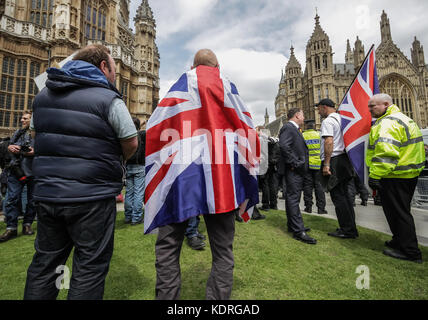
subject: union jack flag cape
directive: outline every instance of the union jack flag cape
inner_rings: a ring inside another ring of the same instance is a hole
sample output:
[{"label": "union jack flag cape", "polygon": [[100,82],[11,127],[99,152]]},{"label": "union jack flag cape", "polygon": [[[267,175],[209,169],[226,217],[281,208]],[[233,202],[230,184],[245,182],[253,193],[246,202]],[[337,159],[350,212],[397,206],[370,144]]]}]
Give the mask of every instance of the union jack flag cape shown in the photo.
[{"label": "union jack flag cape", "polygon": [[199,66],[181,76],[158,105],[147,123],[146,134],[146,176],[144,230],[145,234],[160,226],[181,222],[200,214],[212,214],[229,212],[238,208],[243,219],[247,221],[251,218],[252,208],[259,202],[257,178],[260,154],[260,143],[251,116],[240,97],[234,84],[222,76],[218,68]]},{"label": "union jack flag cape", "polygon": [[372,45],[354,80],[349,88],[338,109],[341,116],[341,125],[345,145],[348,155],[353,166],[360,179],[360,181],[367,184],[367,171],[365,163],[365,156],[368,145],[368,139],[370,130],[372,123],[372,118],[368,108],[368,101],[373,95],[379,93],[379,87],[376,67],[376,63],[374,45]]}]

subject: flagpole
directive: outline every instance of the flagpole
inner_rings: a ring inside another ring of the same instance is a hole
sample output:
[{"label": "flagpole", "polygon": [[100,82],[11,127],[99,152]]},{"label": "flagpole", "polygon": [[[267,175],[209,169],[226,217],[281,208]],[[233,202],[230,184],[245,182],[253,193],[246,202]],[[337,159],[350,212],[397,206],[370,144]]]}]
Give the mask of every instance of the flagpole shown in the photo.
[{"label": "flagpole", "polygon": [[357,78],[360,71],[365,62],[374,46],[374,44],[372,44],[372,45],[368,51],[368,52],[365,57],[363,61],[355,75],[351,83],[343,97],[339,106],[340,108],[340,106],[347,95],[350,89],[354,83]]}]

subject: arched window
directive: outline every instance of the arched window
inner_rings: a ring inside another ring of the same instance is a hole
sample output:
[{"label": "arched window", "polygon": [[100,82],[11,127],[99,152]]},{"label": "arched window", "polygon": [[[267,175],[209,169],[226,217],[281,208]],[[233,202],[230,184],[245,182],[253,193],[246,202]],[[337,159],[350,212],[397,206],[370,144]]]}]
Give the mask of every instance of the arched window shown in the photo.
[{"label": "arched window", "polygon": [[397,105],[403,113],[414,120],[417,120],[413,117],[415,116],[414,111],[415,99],[413,93],[413,91],[409,85],[399,77],[395,76],[392,76],[381,82],[380,91],[388,94],[393,98],[393,103]]},{"label": "arched window", "polygon": [[315,56],[315,63],[314,61],[315,66],[315,70],[318,71],[321,69],[320,66],[320,58],[319,56]]},{"label": "arched window", "polygon": [[107,11],[100,1],[86,1],[85,20],[85,37],[88,39],[102,40],[105,41],[106,39],[106,13]]},{"label": "arched window", "polygon": [[327,55],[323,55],[323,68],[326,69],[327,69]]},{"label": "arched window", "polygon": [[289,85],[290,89],[293,89],[294,87],[294,83],[292,79],[290,79],[290,81]]},{"label": "arched window", "polygon": [[51,27],[52,23],[53,8],[54,0],[32,0],[31,2],[30,19],[31,22],[41,25],[44,27]]}]

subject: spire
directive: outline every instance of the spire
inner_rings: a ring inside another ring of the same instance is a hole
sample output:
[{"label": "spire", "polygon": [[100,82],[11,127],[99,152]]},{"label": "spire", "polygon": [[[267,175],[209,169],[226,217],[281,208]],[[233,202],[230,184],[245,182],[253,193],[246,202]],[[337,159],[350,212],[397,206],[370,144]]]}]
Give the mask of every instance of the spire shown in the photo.
[{"label": "spire", "polygon": [[265,110],[265,121],[264,126],[268,125],[269,123],[269,117],[267,107]]},{"label": "spire", "polygon": [[137,11],[136,15],[134,18],[134,22],[141,21],[149,20],[154,22],[153,13],[149,5],[148,0],[142,0],[142,2],[138,8]]},{"label": "spire", "polygon": [[353,52],[352,52],[350,44],[349,39],[347,39],[347,47],[345,57],[345,63],[349,64],[353,64],[354,61],[353,56]]},{"label": "spire", "polygon": [[382,43],[390,41],[392,41],[390,26],[389,20],[384,10],[382,12],[380,25],[381,29],[381,41]]},{"label": "spire", "polygon": [[329,41],[328,35],[325,32],[322,28],[320,24],[320,18],[318,14],[318,12],[315,17],[315,27],[312,35],[308,43],[312,43],[312,42],[321,40],[325,40]]},{"label": "spire", "polygon": [[420,42],[415,36],[412,44],[411,53],[412,63],[415,67],[419,68],[423,68],[425,66],[425,62],[423,46],[421,46]]},{"label": "spire", "polygon": [[299,74],[301,71],[301,64],[300,64],[295,56],[294,52],[294,48],[295,47],[291,46],[290,51],[290,57],[288,62],[286,66],[286,73],[287,75],[287,71],[291,69],[292,68],[298,68],[299,70]]},{"label": "spire", "polygon": [[360,40],[358,36],[357,37],[354,46],[353,58],[354,66],[355,70],[359,70],[358,69],[364,60],[365,56],[365,50],[361,40]]}]

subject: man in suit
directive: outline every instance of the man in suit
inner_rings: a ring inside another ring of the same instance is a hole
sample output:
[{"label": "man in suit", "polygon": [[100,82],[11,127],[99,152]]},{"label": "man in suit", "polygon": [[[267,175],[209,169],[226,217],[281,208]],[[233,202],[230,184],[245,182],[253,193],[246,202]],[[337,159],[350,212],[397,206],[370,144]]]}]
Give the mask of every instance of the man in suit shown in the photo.
[{"label": "man in suit", "polygon": [[310,228],[305,228],[299,206],[301,196],[303,188],[304,177],[309,168],[309,156],[308,149],[300,129],[304,122],[304,118],[303,111],[299,108],[293,108],[288,111],[287,117],[289,121],[281,128],[279,136],[279,141],[281,156],[279,164],[279,174],[284,176],[284,190],[286,190],[286,210],[288,231],[293,233],[294,238],[305,243],[312,244],[316,244],[316,240],[305,234]]}]

